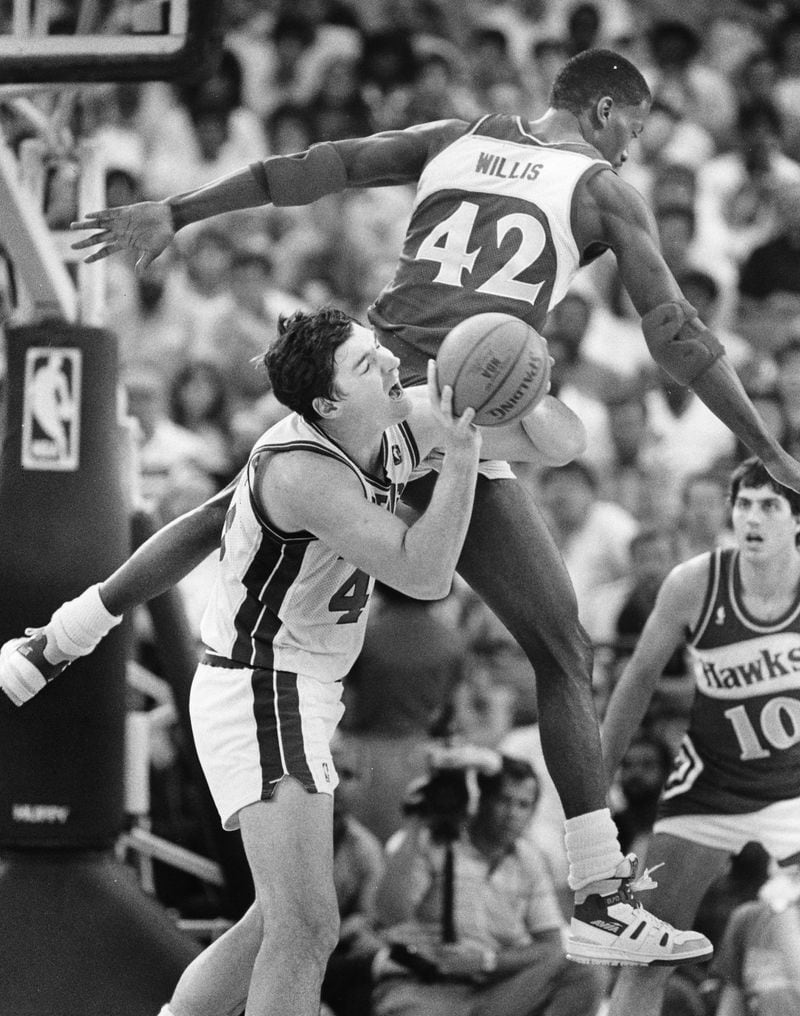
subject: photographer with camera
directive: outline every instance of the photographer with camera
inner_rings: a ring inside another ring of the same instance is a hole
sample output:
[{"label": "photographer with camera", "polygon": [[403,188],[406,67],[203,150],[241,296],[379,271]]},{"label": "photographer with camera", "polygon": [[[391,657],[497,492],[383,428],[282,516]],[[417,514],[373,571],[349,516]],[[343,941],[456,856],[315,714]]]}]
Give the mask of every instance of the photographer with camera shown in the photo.
[{"label": "photographer with camera", "polygon": [[388,961],[374,965],[373,1016],[577,1016],[595,1016],[604,992],[601,972],[566,960],[563,942],[564,921],[544,859],[522,835],[535,810],[539,791],[536,773],[528,762],[465,746],[445,749],[432,761],[430,778],[415,794],[402,829],[387,843],[386,868],[376,896],[376,917],[389,944]]}]

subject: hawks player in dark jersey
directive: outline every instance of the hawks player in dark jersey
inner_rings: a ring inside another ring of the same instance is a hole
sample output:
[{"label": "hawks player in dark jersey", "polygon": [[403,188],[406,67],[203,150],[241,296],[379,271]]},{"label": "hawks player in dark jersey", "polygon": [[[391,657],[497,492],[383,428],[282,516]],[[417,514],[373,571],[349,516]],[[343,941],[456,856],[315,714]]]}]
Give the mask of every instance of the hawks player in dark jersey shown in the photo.
[{"label": "hawks player in dark jersey", "polygon": [[[779,446],[747,397],[719,342],[698,320],[661,256],[654,219],[642,197],[614,172],[626,160],[628,145],[643,131],[651,97],[644,78],[628,60],[607,50],[590,50],[568,61],[553,83],[550,108],[535,122],[516,117],[486,117],[475,124],[447,121],[356,139],[322,143],[294,156],[270,158],[182,196],[91,213],[74,227],[95,231],[75,248],[95,248],[87,262],[127,249],[137,251],[142,270],[166,248],[181,227],[218,214],[272,202],[277,205],[305,204],[338,190],[418,182],[418,194],[397,272],[369,313],[382,342],[401,356],[404,382],[420,379],[424,361],[458,320],[481,311],[508,311],[539,327],[579,267],[611,248],[635,308],[641,313],[644,336],[654,359],[680,383],[691,387],[784,484],[800,489],[800,465]],[[543,750],[567,816],[566,836],[570,884],[577,894],[570,955],[588,962],[649,964],[688,961],[711,951],[709,942],[673,933],[636,934],[642,911],[631,906],[630,885],[636,864],[623,858],[606,801],[599,733],[591,688],[592,650],[579,621],[574,589],[540,512],[507,470],[489,468],[476,493],[472,522],[458,570],[503,621],[532,662],[536,675]],[[200,539],[197,517],[182,549],[187,564],[196,559]],[[421,508],[430,492],[430,478],[425,489],[410,483],[403,498]],[[164,547],[179,578],[181,551],[174,529]],[[136,587],[125,585],[121,602],[142,596],[147,578]]]},{"label": "hawks player in dark jersey", "polygon": [[[731,508],[736,547],[703,554],[675,567],[665,580],[635,652],[617,684],[607,710],[603,732],[606,763],[612,773],[642,719],[664,665],[677,647],[685,644],[696,687],[688,728],[663,791],[647,864],[666,863],[673,876],[655,894],[653,909],[668,920],[691,924],[706,888],[748,840],[759,841],[779,863],[800,852],[800,548],[800,495],[776,483],[757,459],[748,459],[732,473]],[[616,1014],[654,1016],[660,1012],[664,974],[655,971],[622,973],[618,982]]]}]

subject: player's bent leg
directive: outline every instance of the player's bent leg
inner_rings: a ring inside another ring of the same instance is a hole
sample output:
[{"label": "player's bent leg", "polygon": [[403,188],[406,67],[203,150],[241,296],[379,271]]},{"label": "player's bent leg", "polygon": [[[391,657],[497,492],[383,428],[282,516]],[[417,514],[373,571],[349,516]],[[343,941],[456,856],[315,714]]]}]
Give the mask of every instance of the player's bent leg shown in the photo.
[{"label": "player's bent leg", "polygon": [[607,790],[603,773],[600,737],[591,684],[592,650],[589,638],[579,622],[574,588],[542,514],[527,491],[516,480],[478,478],[472,519],[457,570],[507,627],[531,662],[535,671],[541,735],[544,757],[568,818],[605,808]]},{"label": "player's bent leg", "polygon": [[208,946],[184,971],[173,993],[169,1006],[171,1016],[237,1016],[244,1011],[254,964],[263,939],[263,923],[260,907],[255,902],[241,919],[223,935]]},{"label": "player's bent leg", "polygon": [[280,781],[271,800],[250,804],[239,813],[243,841],[253,876],[263,921],[262,942],[254,964],[246,1012],[263,1016],[318,1016],[321,986],[327,962],[338,938],[339,919],[333,877],[332,795],[307,792],[295,779],[287,777]]}]

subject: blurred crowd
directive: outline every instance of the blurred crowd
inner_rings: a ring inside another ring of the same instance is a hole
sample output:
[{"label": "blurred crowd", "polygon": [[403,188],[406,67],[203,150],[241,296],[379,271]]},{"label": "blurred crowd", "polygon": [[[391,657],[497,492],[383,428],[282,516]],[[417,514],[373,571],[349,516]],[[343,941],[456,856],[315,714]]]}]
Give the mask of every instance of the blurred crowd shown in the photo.
[{"label": "blurred crowd", "polygon": [[[445,0],[224,0],[221,52],[207,78],[189,85],[157,82],[86,86],[75,108],[75,130],[99,146],[106,166],[107,204],[159,198],[198,186],[257,159],[299,151],[314,143],[450,117],[473,119],[489,111],[541,115],[554,74],[568,57],[589,47],[606,46],[626,55],[642,69],[655,96],[650,118],[621,173],[649,199],[665,256],[687,297],[722,340],[746,390],[788,451],[800,455],[800,6],[795,0],[672,1]],[[279,314],[335,303],[360,319],[392,272],[413,201],[413,188],[394,187],[329,196],[309,206],[236,213],[180,232],[177,243],[142,276],[124,256],[108,261],[108,325],[118,336],[129,413],[136,419],[141,497],[164,522],[200,502],[233,478],[276,409],[259,357],[272,341]],[[552,391],[584,419],[590,440],[584,457],[562,469],[518,470],[546,515],[576,587],[582,619],[597,648],[595,683],[599,713],[672,565],[728,541],[726,475],[747,453],[691,391],[677,387],[652,362],[610,254],[585,270],[545,326],[553,358]],[[457,584],[446,601],[425,605],[379,589],[363,655],[348,683],[343,738],[349,815],[382,847],[403,823],[407,787],[426,773],[431,748],[445,737],[534,761],[539,787],[534,820],[526,834],[542,853],[558,893],[568,907],[560,806],[540,757],[533,673],[513,640],[469,589]],[[681,653],[670,663],[613,796],[627,848],[646,837],[659,784],[685,726],[693,688]],[[709,912],[711,924],[735,897],[752,898],[766,875],[763,857],[745,858]],[[202,566],[183,585],[187,612],[196,629],[208,586]],[[2,107],[3,130],[15,145],[31,128],[15,109]],[[699,977],[676,1012],[705,1012]],[[52,226],[64,227],[56,179],[46,213]]]}]

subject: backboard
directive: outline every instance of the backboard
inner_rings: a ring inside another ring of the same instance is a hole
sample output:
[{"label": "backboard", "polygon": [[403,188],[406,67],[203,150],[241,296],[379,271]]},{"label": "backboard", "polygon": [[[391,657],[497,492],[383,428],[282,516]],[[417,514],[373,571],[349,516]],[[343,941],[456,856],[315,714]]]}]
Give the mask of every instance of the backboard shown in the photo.
[{"label": "backboard", "polygon": [[0,0],[0,84],[71,83],[130,80],[185,79],[198,76],[202,72],[214,40],[220,0]]}]

